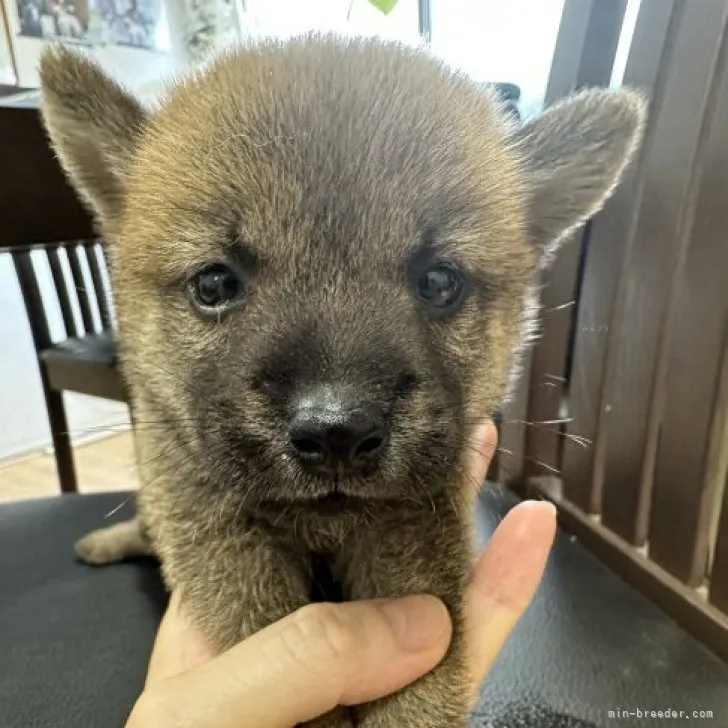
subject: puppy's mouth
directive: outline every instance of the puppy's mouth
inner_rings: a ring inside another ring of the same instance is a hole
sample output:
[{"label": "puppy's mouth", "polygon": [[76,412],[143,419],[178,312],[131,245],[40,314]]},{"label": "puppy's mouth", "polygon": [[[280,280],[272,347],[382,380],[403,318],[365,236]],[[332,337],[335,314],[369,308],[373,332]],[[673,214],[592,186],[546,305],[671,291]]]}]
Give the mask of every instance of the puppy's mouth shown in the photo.
[{"label": "puppy's mouth", "polygon": [[260,503],[261,511],[277,513],[284,503],[320,517],[338,517],[348,514],[362,514],[367,512],[373,503],[382,504],[398,504],[402,498],[394,493],[371,488],[349,486],[345,491],[340,485],[324,486],[316,492],[305,495],[299,493],[291,494],[281,493],[278,499]]},{"label": "puppy's mouth", "polygon": [[335,487],[331,490],[311,499],[308,503],[319,511],[326,512],[339,512],[347,508],[347,506],[356,505],[361,503],[365,500],[359,496],[346,494]]},{"label": "puppy's mouth", "polygon": [[361,473],[353,474],[340,471],[328,473],[304,473],[304,479],[299,481],[299,485],[304,485],[294,494],[294,499],[322,505],[333,504],[342,504],[348,501],[354,501],[363,502],[382,498],[391,497],[390,490],[394,484],[388,485],[378,468],[367,474]]}]

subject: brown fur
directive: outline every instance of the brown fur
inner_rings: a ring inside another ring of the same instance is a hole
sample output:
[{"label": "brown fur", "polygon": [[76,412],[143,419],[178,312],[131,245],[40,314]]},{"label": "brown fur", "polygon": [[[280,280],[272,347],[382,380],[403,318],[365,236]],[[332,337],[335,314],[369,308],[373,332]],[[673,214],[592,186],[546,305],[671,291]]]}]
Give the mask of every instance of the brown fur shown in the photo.
[{"label": "brown fur", "polygon": [[[42,66],[45,117],[52,141],[73,182],[96,212],[112,253],[124,373],[132,396],[144,488],[139,495],[139,532],[161,560],[167,585],[181,590],[187,609],[219,649],[228,647],[311,600],[311,554],[322,554],[347,600],[432,592],[449,606],[456,630],[449,654],[436,670],[396,695],[350,712],[339,711],[319,723],[334,726],[449,728],[466,725],[468,683],[462,646],[462,602],[472,563],[463,461],[474,424],[501,406],[513,377],[515,353],[531,333],[533,282],[539,264],[563,237],[599,209],[617,182],[640,136],[645,106],[636,94],[593,91],[574,97],[521,128],[513,128],[489,93],[421,52],[386,43],[309,36],[282,44],[272,42],[228,54],[206,71],[173,86],[158,110],[146,111],[91,64],[65,49],[46,52]],[[350,385],[387,408],[392,420],[391,442],[379,470],[364,477],[342,478],[337,484],[305,473],[287,455],[279,403],[302,381]],[[427,259],[452,261],[466,272],[469,289],[460,311],[446,319],[428,317],[412,294],[410,272]],[[243,272],[249,287],[243,301],[213,321],[199,316],[185,295],[185,282],[202,264],[224,260]],[[111,561],[141,549],[128,529],[94,533],[77,546],[90,562]]]}]

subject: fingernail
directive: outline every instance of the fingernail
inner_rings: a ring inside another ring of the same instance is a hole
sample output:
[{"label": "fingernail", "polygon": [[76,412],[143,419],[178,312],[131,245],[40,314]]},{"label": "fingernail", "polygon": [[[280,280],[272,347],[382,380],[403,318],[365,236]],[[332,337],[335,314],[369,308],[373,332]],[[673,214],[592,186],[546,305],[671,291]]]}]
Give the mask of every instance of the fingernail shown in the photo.
[{"label": "fingernail", "polygon": [[556,510],[552,503],[542,501],[524,501],[511,510],[501,522],[477,568],[475,582],[489,609],[495,604],[505,609],[507,614],[519,616],[528,606],[541,580],[553,543],[556,527]]},{"label": "fingernail", "polygon": [[527,547],[521,557],[521,569],[525,569],[527,562],[538,563],[546,559],[552,545],[556,526],[557,510],[553,503],[546,501],[528,500],[521,503],[513,510],[518,512],[514,531],[512,535],[513,543],[519,542]]},{"label": "fingernail", "polygon": [[533,535],[533,529],[540,527],[544,529],[549,529],[552,524],[552,520],[557,516],[557,510],[554,504],[548,501],[531,500],[527,500],[522,502],[516,507],[521,515],[518,525],[517,532],[518,536],[527,535]]},{"label": "fingernail", "polygon": [[445,639],[449,640],[452,628],[449,613],[442,601],[430,595],[411,595],[400,599],[384,600],[381,604],[381,610],[393,631],[400,647],[408,652],[424,652],[442,644]]}]

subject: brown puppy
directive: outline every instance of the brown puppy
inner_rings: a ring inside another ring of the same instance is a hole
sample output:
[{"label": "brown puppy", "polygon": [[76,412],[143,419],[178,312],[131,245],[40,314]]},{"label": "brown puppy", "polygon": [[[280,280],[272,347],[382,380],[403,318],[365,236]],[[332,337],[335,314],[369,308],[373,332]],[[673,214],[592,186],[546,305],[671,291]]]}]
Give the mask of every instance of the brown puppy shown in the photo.
[{"label": "brown puppy", "polygon": [[467,722],[467,684],[462,641],[462,598],[471,567],[470,533],[462,465],[474,424],[502,404],[513,377],[514,357],[532,330],[535,270],[560,240],[602,206],[640,139],[645,105],[633,93],[583,92],[520,128],[513,127],[489,93],[422,52],[387,43],[313,36],[232,52],[207,70],[172,88],[158,110],[148,111],[89,62],[61,48],[46,53],[42,65],[44,112],[51,139],[70,178],[97,215],[113,260],[124,374],[132,397],[144,487],[139,496],[139,521],[92,534],[77,547],[86,560],[99,564],[151,550],[160,557],[169,588],[181,589],[188,611],[221,650],[311,601],[313,562],[325,564],[347,600],[427,592],[442,597],[452,613],[454,637],[450,653],[436,670],[391,698],[322,719],[319,725],[379,728],[451,728]]}]

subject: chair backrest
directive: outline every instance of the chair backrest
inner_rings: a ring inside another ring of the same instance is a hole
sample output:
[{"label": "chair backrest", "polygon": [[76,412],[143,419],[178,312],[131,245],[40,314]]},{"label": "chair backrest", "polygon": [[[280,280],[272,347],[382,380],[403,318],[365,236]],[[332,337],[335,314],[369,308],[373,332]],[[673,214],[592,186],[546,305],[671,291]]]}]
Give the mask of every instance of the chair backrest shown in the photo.
[{"label": "chair backrest", "polygon": [[[620,43],[630,43],[622,83],[640,88],[650,98],[650,120],[641,153],[609,204],[563,252],[545,283],[542,337],[533,350],[529,371],[513,409],[504,415],[503,444],[512,454],[501,457],[501,475],[559,501],[564,520],[610,563],[728,660],[728,498],[724,497],[728,462],[728,303],[724,282],[728,263],[728,1],[642,0],[634,26],[617,33]],[[610,84],[614,55],[596,58],[593,43],[577,41],[590,36],[590,27],[606,22],[605,36],[613,39],[614,20],[625,10],[624,2],[567,0],[550,79],[579,78],[579,68],[588,70],[591,82]]]},{"label": "chair backrest", "polygon": [[[36,349],[40,350],[50,345],[54,338],[52,321],[54,310],[59,311],[62,324],[62,339],[113,331],[115,320],[107,265],[103,244],[98,241],[68,243],[47,243],[32,247],[14,248],[11,253],[31,328]],[[53,292],[53,296],[43,295],[44,289],[47,295],[50,288]],[[47,287],[42,285],[43,277],[48,283]]]}]

